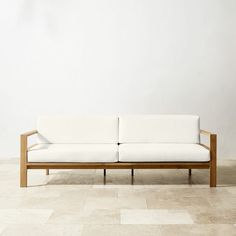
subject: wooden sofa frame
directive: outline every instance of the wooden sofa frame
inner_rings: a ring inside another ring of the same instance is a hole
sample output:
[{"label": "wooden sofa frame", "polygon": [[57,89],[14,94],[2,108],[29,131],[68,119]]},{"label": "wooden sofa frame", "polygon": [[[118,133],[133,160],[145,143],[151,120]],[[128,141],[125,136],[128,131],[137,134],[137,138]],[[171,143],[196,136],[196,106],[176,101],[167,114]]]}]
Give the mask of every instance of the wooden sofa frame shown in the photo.
[{"label": "wooden sofa frame", "polygon": [[133,170],[136,169],[189,169],[189,175],[191,175],[191,169],[210,169],[210,187],[216,187],[217,179],[217,135],[203,130],[200,131],[200,134],[208,136],[210,140],[210,146],[199,144],[201,145],[209,150],[210,150],[210,162],[155,162],[139,163],[141,162],[133,163],[126,163],[122,162],[112,163],[74,163],[76,162],[69,163],[65,163],[57,162],[59,163],[51,162],[28,162],[27,157],[28,149],[38,144],[35,144],[28,148],[28,137],[38,133],[36,129],[25,133],[21,135],[21,145],[20,168],[20,187],[27,187],[27,173],[28,169],[45,169],[48,176],[49,172],[49,169],[104,169],[104,176],[106,173],[106,169],[131,169],[133,176]]}]

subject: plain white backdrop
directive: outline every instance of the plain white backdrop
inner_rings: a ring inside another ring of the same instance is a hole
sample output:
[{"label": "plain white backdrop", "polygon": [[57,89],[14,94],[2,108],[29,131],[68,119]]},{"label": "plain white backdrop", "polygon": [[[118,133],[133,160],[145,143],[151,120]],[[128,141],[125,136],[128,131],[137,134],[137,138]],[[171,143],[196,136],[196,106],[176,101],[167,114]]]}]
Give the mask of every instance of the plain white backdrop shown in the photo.
[{"label": "plain white backdrop", "polygon": [[0,126],[0,158],[19,157],[19,136],[21,132],[34,128],[38,116],[48,114],[123,114],[165,113],[196,114],[201,116],[202,128],[216,132],[219,137],[219,157],[232,159],[236,157],[236,29],[236,0],[230,0],[43,0],[1,0],[0,5]]}]

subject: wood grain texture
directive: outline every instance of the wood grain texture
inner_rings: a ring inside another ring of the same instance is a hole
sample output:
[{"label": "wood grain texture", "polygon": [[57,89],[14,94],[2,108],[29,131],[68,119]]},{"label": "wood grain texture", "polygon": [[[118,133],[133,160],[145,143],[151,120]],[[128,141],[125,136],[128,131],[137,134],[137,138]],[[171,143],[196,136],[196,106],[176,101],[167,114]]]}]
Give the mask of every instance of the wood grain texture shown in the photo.
[{"label": "wood grain texture", "polygon": [[28,137],[37,133],[37,130],[33,130],[28,132],[27,132],[21,135],[20,138],[20,187],[27,187],[27,164],[28,162],[27,158],[28,144]]},{"label": "wood grain texture", "polygon": [[200,134],[208,136],[213,135],[211,134],[214,134],[209,131],[204,130],[200,130]]},{"label": "wood grain texture", "polygon": [[178,162],[173,163],[173,162],[151,163],[125,163],[121,162],[115,163],[73,163],[75,162],[69,163],[46,163],[37,162],[33,163],[27,163],[27,168],[30,169],[208,169],[210,165],[210,162],[197,162],[192,163]]},{"label": "wood grain texture", "polygon": [[22,187],[26,187],[27,185],[27,136],[23,135],[22,134],[20,140],[21,145],[20,160],[20,186]]},{"label": "wood grain texture", "polygon": [[204,144],[199,144],[206,148],[209,149],[210,153],[210,187],[216,187],[217,183],[217,135],[210,132],[208,131],[202,130],[201,129],[200,134],[208,136],[210,140],[210,147],[209,147]]},{"label": "wood grain texture", "polygon": [[211,158],[210,163],[210,187],[216,187],[217,181],[217,135],[213,134],[210,137],[210,154]]},{"label": "wood grain texture", "polygon": [[27,136],[27,137],[37,133],[39,132],[36,130],[31,130],[33,131],[29,131],[22,134],[22,136]]}]

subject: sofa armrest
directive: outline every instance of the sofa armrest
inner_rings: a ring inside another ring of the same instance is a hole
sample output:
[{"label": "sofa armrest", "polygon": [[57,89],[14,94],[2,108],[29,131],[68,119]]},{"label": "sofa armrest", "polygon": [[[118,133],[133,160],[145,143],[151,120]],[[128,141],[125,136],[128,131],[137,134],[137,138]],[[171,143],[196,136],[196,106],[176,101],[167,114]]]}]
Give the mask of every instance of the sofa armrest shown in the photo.
[{"label": "sofa armrest", "polygon": [[[202,130],[201,129],[200,134],[209,136],[210,142],[210,147],[208,148],[210,152],[210,187],[216,187],[217,181],[217,135],[207,131]],[[202,143],[201,145],[203,145]]]},{"label": "sofa armrest", "polygon": [[211,160],[212,161],[216,161],[217,153],[217,135],[208,131],[202,130],[200,130],[200,134],[204,135],[209,137],[210,141],[210,145],[209,147],[203,144],[200,144],[210,150]]},{"label": "sofa armrest", "polygon": [[200,134],[207,136],[216,135],[208,131],[204,130],[200,130]]},{"label": "sofa armrest", "polygon": [[22,187],[26,187],[27,185],[27,165],[28,159],[27,155],[28,149],[28,137],[32,135],[37,134],[38,132],[37,130],[34,130],[21,134],[20,139],[20,186]]},{"label": "sofa armrest", "polygon": [[217,135],[208,131],[202,130],[200,130],[200,134],[206,136],[208,136],[210,141],[210,147],[207,146],[203,144],[200,145],[202,145],[209,148],[210,150],[215,144],[216,146],[217,139]]},{"label": "sofa armrest", "polygon": [[34,130],[21,134],[20,139],[20,148],[21,146],[20,151],[21,149],[20,156],[21,164],[23,164],[23,165],[27,163],[27,159],[28,143],[28,137],[38,133],[38,131],[37,130]]},{"label": "sofa armrest", "polygon": [[20,135],[22,136],[26,136],[27,137],[38,133],[38,131],[37,130],[34,130],[26,132],[22,134]]}]

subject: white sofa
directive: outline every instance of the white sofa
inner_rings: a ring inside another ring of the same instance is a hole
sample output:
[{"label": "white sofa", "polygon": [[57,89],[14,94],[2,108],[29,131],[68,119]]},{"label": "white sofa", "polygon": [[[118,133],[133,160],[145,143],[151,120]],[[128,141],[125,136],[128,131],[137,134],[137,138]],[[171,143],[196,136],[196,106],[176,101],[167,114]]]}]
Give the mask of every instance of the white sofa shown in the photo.
[{"label": "white sofa", "polygon": [[[205,131],[200,131],[200,120],[198,116],[190,115],[129,115],[125,116],[95,116],[73,117],[63,116],[41,117],[38,121],[37,126],[37,130],[31,131],[21,135],[21,187],[27,186],[27,169],[34,169],[71,169],[88,168],[105,169],[119,168],[124,169],[132,169],[143,168],[176,168],[189,169],[189,174],[191,174],[191,169],[200,168],[210,168],[210,187],[216,187],[216,135]],[[200,133],[210,136],[210,148],[200,143]],[[30,147],[27,144],[28,137],[33,134],[37,134],[38,138],[37,144]]]}]

